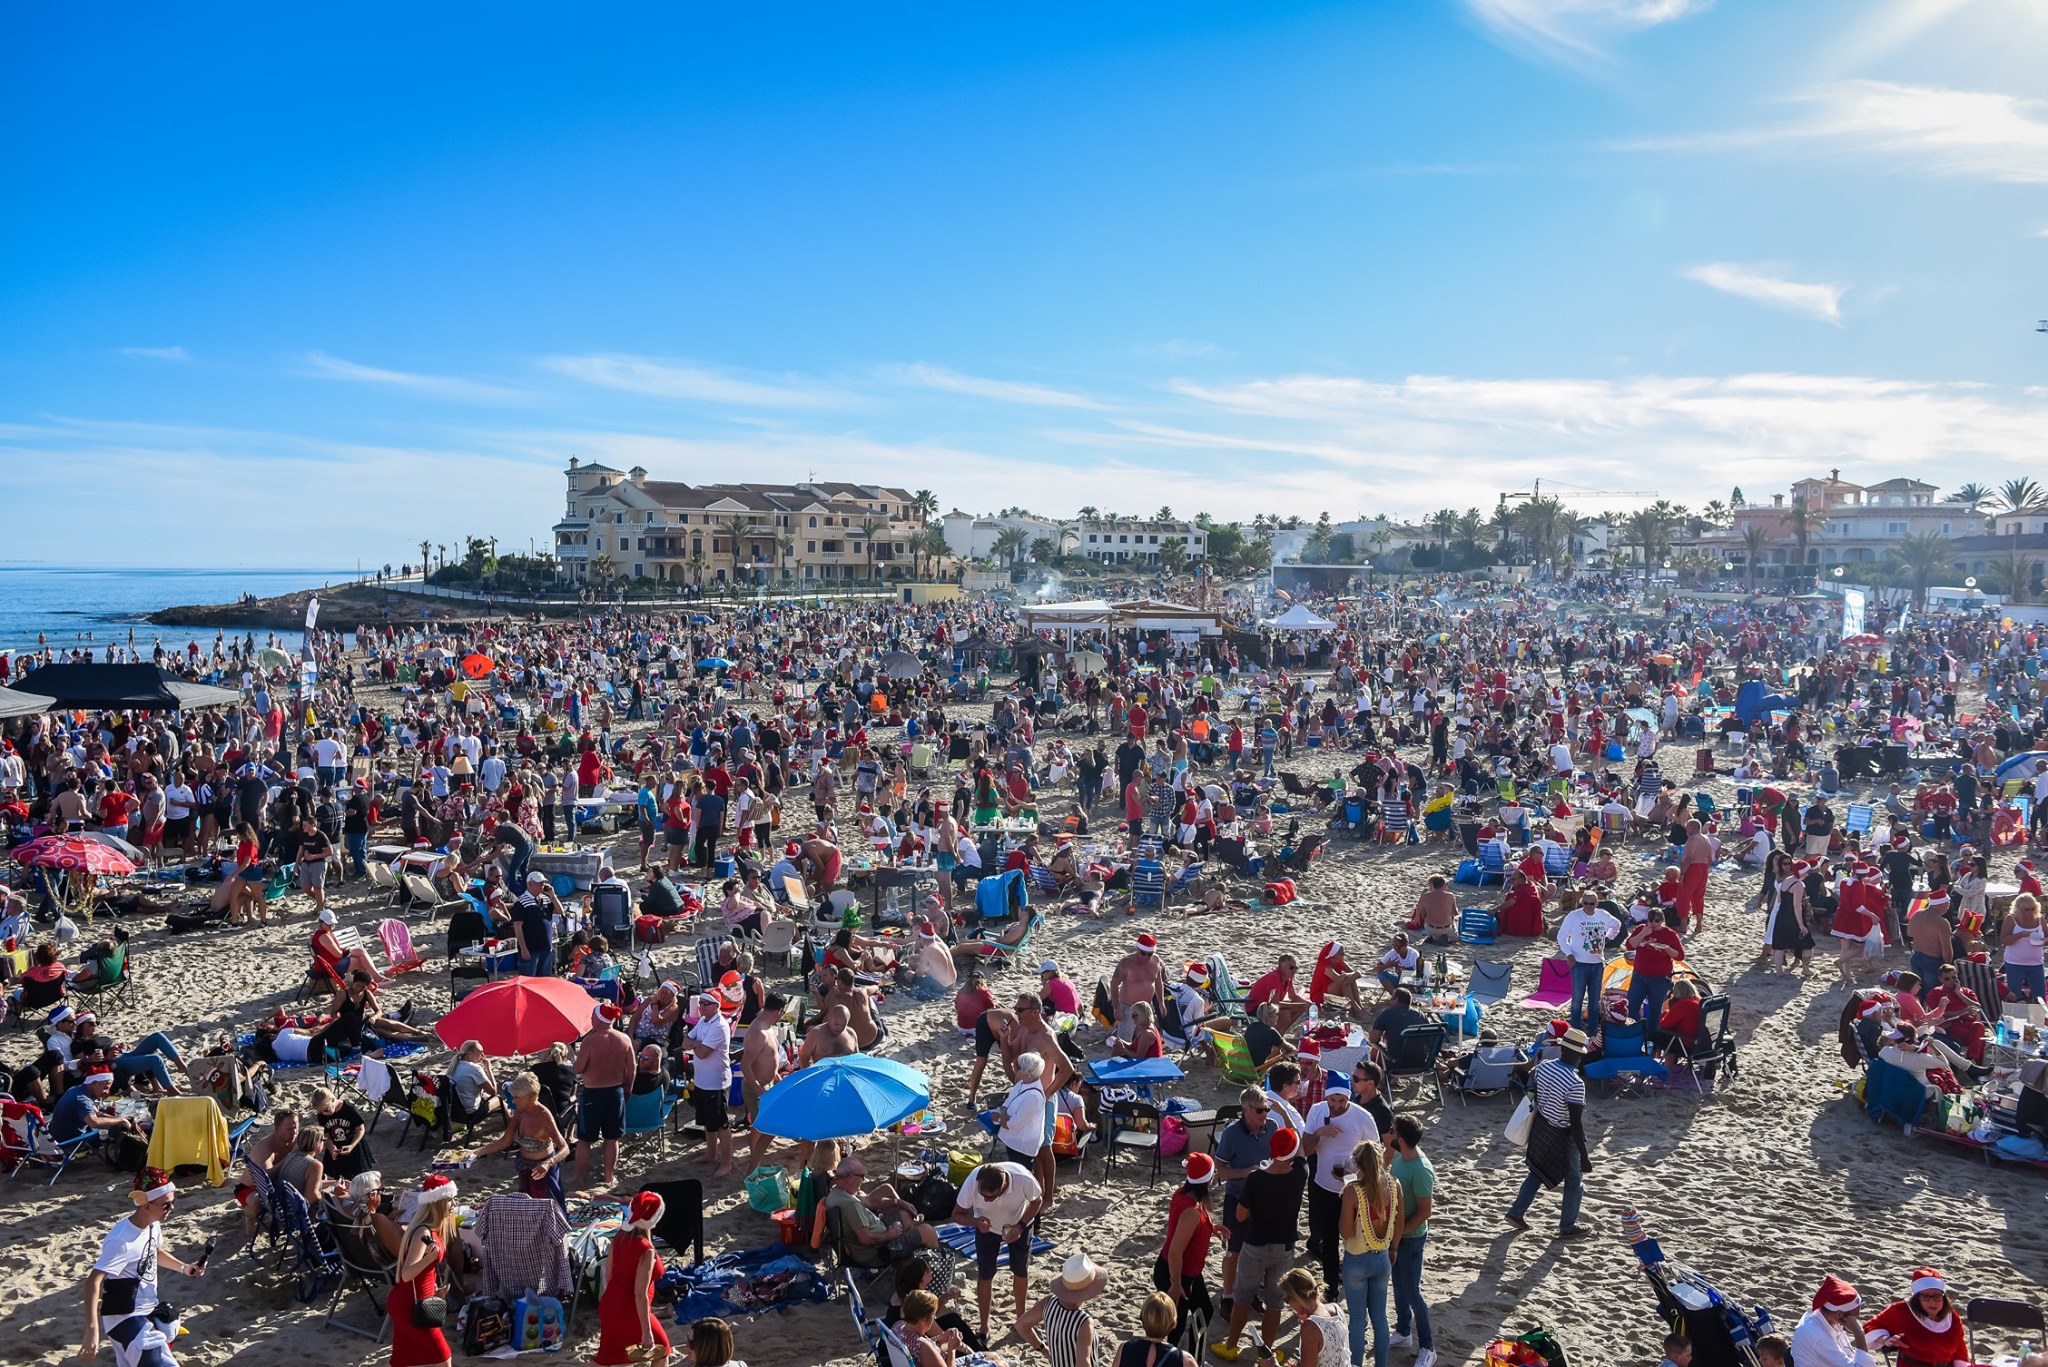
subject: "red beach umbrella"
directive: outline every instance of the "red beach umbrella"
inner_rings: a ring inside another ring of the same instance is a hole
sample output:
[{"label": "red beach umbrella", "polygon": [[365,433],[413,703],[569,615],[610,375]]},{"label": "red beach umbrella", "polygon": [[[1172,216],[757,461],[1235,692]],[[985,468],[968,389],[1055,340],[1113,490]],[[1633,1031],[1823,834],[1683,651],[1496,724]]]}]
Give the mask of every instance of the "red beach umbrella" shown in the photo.
[{"label": "red beach umbrella", "polygon": [[461,667],[466,676],[472,679],[480,679],[492,672],[495,667],[494,660],[479,653],[473,653],[464,657],[461,662]]},{"label": "red beach umbrella", "polygon": [[596,1001],[581,987],[563,978],[522,976],[490,984],[469,994],[436,1024],[436,1035],[452,1049],[474,1038],[487,1054],[503,1057],[530,1054],[575,1039],[590,1029]]},{"label": "red beach umbrella", "polygon": [[135,863],[118,851],[104,844],[80,837],[55,835],[41,837],[14,850],[16,860],[24,865],[96,874],[123,875],[135,872]]}]

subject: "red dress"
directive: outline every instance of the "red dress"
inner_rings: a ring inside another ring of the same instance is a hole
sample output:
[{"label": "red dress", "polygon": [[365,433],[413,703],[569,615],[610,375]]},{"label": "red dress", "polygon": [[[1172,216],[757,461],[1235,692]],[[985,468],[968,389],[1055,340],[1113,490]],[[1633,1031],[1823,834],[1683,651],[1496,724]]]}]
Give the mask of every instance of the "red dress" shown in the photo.
[{"label": "red dress", "polygon": [[[593,1361],[599,1367],[622,1367],[633,1360],[627,1354],[641,1343],[640,1308],[635,1302],[637,1271],[643,1260],[653,1260],[646,1303],[651,1307],[653,1287],[665,1271],[663,1261],[655,1254],[649,1237],[643,1233],[620,1232],[613,1241],[607,1278],[599,1303],[601,1339]],[[668,1351],[670,1344],[661,1321],[653,1316],[650,1308],[647,1314],[658,1356]]]},{"label": "red dress", "polygon": [[392,1336],[390,1367],[434,1367],[450,1361],[452,1354],[441,1328],[420,1328],[413,1323],[413,1308],[416,1300],[437,1296],[437,1271],[441,1249],[434,1235],[426,1233],[421,1238],[432,1245],[437,1256],[411,1281],[394,1285],[387,1295],[386,1309],[390,1320]]}]

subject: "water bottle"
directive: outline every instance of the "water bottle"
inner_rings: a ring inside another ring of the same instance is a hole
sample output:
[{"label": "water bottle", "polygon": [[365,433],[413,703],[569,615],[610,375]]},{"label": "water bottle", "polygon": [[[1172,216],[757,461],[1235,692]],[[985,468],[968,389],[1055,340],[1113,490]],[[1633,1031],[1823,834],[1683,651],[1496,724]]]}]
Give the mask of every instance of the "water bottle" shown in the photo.
[{"label": "water bottle", "polygon": [[[1313,1038],[1317,1032],[1320,1024],[1320,1013],[1316,1004],[1311,1003],[1308,1009],[1305,1020],[1304,1037]],[[2000,1042],[2003,1043],[2003,1027],[2001,1021],[2001,1035]]]}]

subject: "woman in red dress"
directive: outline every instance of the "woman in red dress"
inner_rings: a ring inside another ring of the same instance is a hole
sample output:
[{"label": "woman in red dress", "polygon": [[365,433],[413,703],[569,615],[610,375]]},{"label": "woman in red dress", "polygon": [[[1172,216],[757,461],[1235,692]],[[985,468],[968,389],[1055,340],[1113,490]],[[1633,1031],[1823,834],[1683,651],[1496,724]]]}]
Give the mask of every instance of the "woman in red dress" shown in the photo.
[{"label": "woman in red dress", "polygon": [[665,1329],[653,1315],[651,1305],[654,1282],[663,1274],[664,1265],[653,1249],[650,1230],[663,1219],[663,1200],[654,1192],[641,1192],[632,1199],[625,1226],[614,1238],[605,1264],[599,1306],[601,1339],[593,1362],[599,1367],[623,1367],[629,1363],[665,1363],[671,1351]]},{"label": "woman in red dress", "polygon": [[423,1181],[417,1208],[402,1238],[395,1283],[387,1296],[387,1312],[392,1331],[391,1367],[447,1367],[453,1354],[441,1327],[420,1327],[414,1321],[415,1305],[437,1295],[437,1269],[453,1239],[456,1223],[454,1200],[458,1190],[452,1180],[441,1174],[429,1174]]}]

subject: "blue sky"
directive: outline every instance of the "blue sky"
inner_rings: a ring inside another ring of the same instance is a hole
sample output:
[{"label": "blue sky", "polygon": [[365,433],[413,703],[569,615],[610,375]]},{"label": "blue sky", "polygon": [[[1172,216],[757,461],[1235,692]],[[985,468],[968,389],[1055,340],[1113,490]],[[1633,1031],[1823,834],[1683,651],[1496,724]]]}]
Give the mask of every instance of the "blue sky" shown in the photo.
[{"label": "blue sky", "polygon": [[[1870,481],[1907,473],[1944,486],[2041,475],[2048,410],[2048,108],[2048,7],[2024,0],[1369,0],[1346,4],[610,6],[594,16],[547,5],[133,8],[116,23],[76,6],[12,6],[0,36],[0,498],[50,515],[7,519],[0,559],[156,564],[370,563],[468,533],[546,540],[569,454],[691,481],[840,477],[933,488],[949,506],[1411,515],[1529,486],[1646,489],[1695,505],[1739,485],[1753,498],[1827,465]],[[109,493],[148,510],[103,536]]]}]

